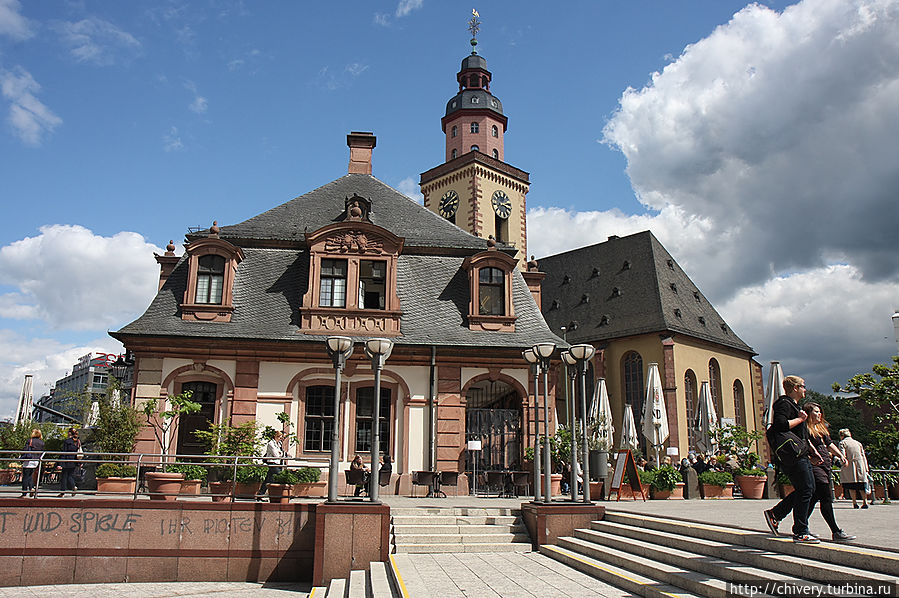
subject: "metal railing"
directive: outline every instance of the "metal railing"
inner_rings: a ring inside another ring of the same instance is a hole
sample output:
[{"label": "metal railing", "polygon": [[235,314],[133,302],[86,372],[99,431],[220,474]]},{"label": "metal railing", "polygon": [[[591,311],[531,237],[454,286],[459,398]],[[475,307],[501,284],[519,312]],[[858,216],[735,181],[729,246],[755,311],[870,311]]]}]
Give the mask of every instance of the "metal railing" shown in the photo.
[{"label": "metal railing", "polygon": [[[277,458],[278,464],[265,464],[262,457],[231,455],[161,454],[133,453],[66,453],[43,451],[38,459],[22,459],[23,451],[7,451],[0,451],[0,492],[7,486],[20,483],[25,470],[22,466],[27,461],[38,461],[38,468],[27,468],[36,472],[33,490],[27,491],[35,497],[41,494],[72,492],[62,488],[62,462],[70,463],[74,461],[76,466],[93,474],[102,464],[113,464],[134,467],[134,474],[122,478],[135,480],[131,491],[100,491],[94,488],[79,487],[74,492],[86,495],[100,494],[118,496],[131,496],[134,500],[140,495],[148,493],[145,477],[147,473],[165,470],[169,466],[186,464],[200,466],[206,470],[205,483],[226,482],[230,483],[224,496],[233,500],[248,497],[238,494],[238,469],[253,467],[273,467],[292,468],[311,467],[326,471],[330,462],[288,457]],[[223,496],[220,492],[200,492],[195,496],[210,497]],[[153,493],[167,496],[181,493]],[[88,477],[83,477],[89,486],[93,485]],[[58,488],[47,488],[59,484]]]}]

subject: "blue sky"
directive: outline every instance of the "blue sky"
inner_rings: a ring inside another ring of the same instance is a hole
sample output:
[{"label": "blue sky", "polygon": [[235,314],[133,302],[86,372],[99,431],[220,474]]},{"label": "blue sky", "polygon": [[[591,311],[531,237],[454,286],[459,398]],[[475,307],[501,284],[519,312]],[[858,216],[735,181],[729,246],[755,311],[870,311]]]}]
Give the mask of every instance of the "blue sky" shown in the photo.
[{"label": "blue sky", "polygon": [[[821,390],[897,352],[889,315],[899,306],[899,266],[895,257],[897,153],[899,114],[899,1],[829,0],[751,4],[727,1],[575,1],[558,5],[494,0],[476,6],[482,20],[478,49],[494,75],[491,89],[502,101],[510,124],[505,140],[506,161],[532,174],[528,200],[530,249],[537,257],[650,228],[766,365],[774,358]],[[444,161],[441,118],[462,59],[470,50],[466,25],[472,5],[434,0],[310,2],[29,2],[0,0],[0,193],[5,216],[0,226],[0,417],[12,414],[25,372],[35,374],[38,395],[88,350],[114,351],[118,344],[105,334],[137,316],[150,303],[158,273],[152,254],[173,238],[179,247],[188,226],[237,223],[346,173],[346,132],[363,129],[377,134],[373,175],[414,197],[420,173]]]}]

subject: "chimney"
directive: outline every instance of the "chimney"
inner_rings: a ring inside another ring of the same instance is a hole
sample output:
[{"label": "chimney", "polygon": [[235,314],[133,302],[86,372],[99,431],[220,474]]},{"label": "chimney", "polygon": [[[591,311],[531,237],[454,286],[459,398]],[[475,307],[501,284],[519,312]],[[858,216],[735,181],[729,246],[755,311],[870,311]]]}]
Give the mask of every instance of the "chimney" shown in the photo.
[{"label": "chimney", "polygon": [[371,161],[372,157],[372,151],[376,144],[376,137],[370,132],[351,132],[347,137],[347,144],[350,149],[350,157],[348,171],[349,174],[372,174],[372,169]]}]

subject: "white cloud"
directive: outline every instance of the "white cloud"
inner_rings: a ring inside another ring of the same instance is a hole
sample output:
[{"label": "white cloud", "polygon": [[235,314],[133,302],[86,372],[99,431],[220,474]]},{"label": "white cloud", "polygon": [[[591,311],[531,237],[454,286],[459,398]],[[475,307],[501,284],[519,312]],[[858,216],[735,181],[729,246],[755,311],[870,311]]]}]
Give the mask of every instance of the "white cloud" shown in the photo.
[{"label": "white cloud", "polygon": [[395,14],[398,17],[404,17],[413,11],[421,8],[423,4],[423,0],[400,0],[397,7]]},{"label": "white cloud", "polygon": [[13,71],[0,70],[0,89],[3,95],[10,103],[8,121],[17,136],[27,145],[36,146],[40,145],[45,134],[52,133],[63,121],[35,96],[40,90],[40,86],[33,78],[29,72],[20,67],[15,67]]},{"label": "white cloud", "polygon": [[373,20],[375,24],[380,25],[378,26],[386,27],[390,25],[390,18],[388,14],[384,13],[375,13]]},{"label": "white cloud", "polygon": [[95,17],[91,17],[77,22],[60,22],[55,25],[56,30],[60,33],[63,43],[69,47],[70,53],[75,60],[100,66],[107,66],[129,59],[141,50],[141,43],[132,35],[120,29],[110,22]]},{"label": "white cloud", "polygon": [[396,187],[397,190],[418,203],[423,205],[423,195],[419,190],[419,186],[415,179],[411,177],[408,177],[401,180]]},{"label": "white cloud", "polygon": [[21,41],[29,38],[34,35],[30,21],[21,14],[21,4],[16,0],[0,0],[0,36],[6,35],[16,41]]},{"label": "white cloud", "polygon": [[360,75],[368,69],[370,66],[358,63],[351,63],[346,66],[345,69],[351,76],[356,77]]},{"label": "white cloud", "polygon": [[164,148],[166,152],[184,151],[185,147],[181,139],[178,128],[173,125],[168,132],[163,136]]},{"label": "white cloud", "polygon": [[748,6],[704,39],[692,45],[640,90],[627,89],[604,131],[604,141],[621,150],[628,161],[627,171],[640,200],[653,210],[675,209],[708,222],[704,243],[715,247],[715,252],[688,247],[683,256],[709,272],[707,285],[714,296],[726,296],[746,285],[762,283],[774,273],[815,269],[840,261],[855,266],[867,281],[899,280],[899,262],[895,258],[895,238],[899,220],[894,203],[899,164],[894,158],[899,129],[899,0],[818,0],[801,2],[778,13],[758,4]]},{"label": "white cloud", "polygon": [[194,95],[194,99],[188,106],[190,110],[198,114],[204,114],[207,110],[208,106],[208,102],[206,98],[200,95],[194,82],[186,81],[183,86]]},{"label": "white cloud", "polygon": [[158,268],[151,255],[162,250],[146,242],[140,234],[122,231],[111,237],[99,236],[80,226],[64,225],[49,225],[41,228],[38,236],[25,238],[0,248],[0,283],[13,287],[14,291],[0,295],[0,316],[7,318],[22,318],[37,319],[56,329],[78,330],[101,329],[124,322],[141,313],[155,293],[158,281]]}]

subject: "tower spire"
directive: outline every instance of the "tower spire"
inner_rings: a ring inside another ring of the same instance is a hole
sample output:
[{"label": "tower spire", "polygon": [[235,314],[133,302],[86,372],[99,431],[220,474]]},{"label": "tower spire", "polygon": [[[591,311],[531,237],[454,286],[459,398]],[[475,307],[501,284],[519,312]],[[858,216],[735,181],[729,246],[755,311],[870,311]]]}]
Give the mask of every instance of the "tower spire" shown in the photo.
[{"label": "tower spire", "polygon": [[468,30],[472,33],[472,38],[470,41],[472,48],[472,54],[477,54],[476,46],[478,42],[477,37],[479,30],[480,24],[478,11],[473,8],[472,11],[472,16],[468,23]]}]

